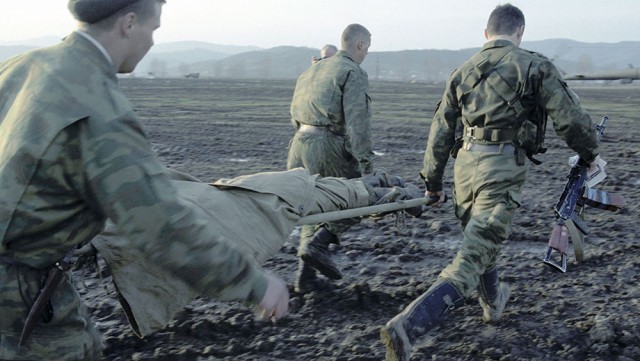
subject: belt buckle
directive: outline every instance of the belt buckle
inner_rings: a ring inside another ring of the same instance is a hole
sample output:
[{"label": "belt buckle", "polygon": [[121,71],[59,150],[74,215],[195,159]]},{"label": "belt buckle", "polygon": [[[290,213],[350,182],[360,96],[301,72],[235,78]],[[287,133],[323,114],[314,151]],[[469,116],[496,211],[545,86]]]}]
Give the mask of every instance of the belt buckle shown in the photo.
[{"label": "belt buckle", "polygon": [[477,138],[475,136],[475,131],[477,128],[477,126],[473,126],[475,127],[467,127],[465,130],[465,137],[475,140],[477,140]]}]

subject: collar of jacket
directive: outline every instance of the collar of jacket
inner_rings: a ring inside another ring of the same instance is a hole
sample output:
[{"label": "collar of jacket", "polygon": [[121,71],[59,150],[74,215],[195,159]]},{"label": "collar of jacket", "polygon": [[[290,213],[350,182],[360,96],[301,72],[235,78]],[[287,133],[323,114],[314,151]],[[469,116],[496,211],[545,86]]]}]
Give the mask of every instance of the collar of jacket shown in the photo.
[{"label": "collar of jacket", "polygon": [[346,51],[344,50],[340,50],[333,56],[339,56],[347,58],[353,62],[355,63],[355,62],[352,57],[353,56]]},{"label": "collar of jacket", "polygon": [[508,40],[502,39],[498,39],[496,40],[488,41],[483,45],[482,50],[487,50],[487,49],[504,47],[511,46],[515,47],[514,43]]},{"label": "collar of jacket", "polygon": [[117,79],[117,71],[110,61],[97,46],[84,36],[75,31],[63,38],[63,44],[78,52],[83,54],[84,59],[91,62],[100,68],[105,74],[111,78]]}]

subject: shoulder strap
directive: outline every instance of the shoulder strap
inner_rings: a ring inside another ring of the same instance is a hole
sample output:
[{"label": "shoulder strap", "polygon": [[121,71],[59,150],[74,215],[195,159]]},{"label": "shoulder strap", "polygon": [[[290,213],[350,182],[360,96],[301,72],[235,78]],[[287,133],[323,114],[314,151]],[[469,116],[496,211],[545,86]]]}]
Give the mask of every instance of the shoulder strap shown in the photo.
[{"label": "shoulder strap", "polygon": [[470,59],[474,66],[474,75],[477,79],[474,83],[474,87],[485,79],[498,95],[504,99],[507,103],[516,113],[516,119],[520,120],[525,115],[526,110],[522,105],[520,101],[522,94],[507,83],[497,71],[496,65],[499,64],[506,55],[513,51],[513,47],[506,46],[501,48],[495,49],[488,57],[483,51],[475,55]]}]

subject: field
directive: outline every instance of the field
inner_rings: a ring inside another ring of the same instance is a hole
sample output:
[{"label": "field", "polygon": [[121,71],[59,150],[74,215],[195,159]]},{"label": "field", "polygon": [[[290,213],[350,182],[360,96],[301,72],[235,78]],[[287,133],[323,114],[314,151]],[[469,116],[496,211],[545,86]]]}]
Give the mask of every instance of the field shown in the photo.
[{"label": "field", "polygon": [[[499,264],[503,280],[512,284],[512,295],[502,320],[494,325],[483,324],[476,297],[469,298],[466,305],[454,311],[447,322],[416,341],[413,360],[640,360],[640,260],[637,233],[640,193],[640,87],[635,84],[575,84],[574,89],[597,123],[604,114],[611,118],[601,144],[602,156],[607,162],[607,178],[597,188],[623,194],[629,207],[615,212],[586,208],[586,221],[593,230],[586,238],[585,261],[577,264],[571,252],[568,272],[562,275],[541,263],[554,218],[552,208],[561,192],[568,171],[567,160],[573,154],[550,129],[547,135],[548,152],[540,157],[544,164],[530,167],[528,181],[510,240],[504,245]],[[404,227],[396,227],[393,215],[376,221],[367,218],[343,235],[341,244],[332,250],[345,278],[328,284],[323,289],[300,296],[291,287],[297,263],[295,231],[278,254],[264,265],[286,279],[291,291],[290,313],[276,323],[258,321],[245,305],[197,299],[165,329],[141,340],[130,331],[110,286],[105,293],[102,282],[94,280],[81,290],[106,340],[105,359],[116,360],[383,360],[385,347],[379,342],[379,328],[431,285],[442,268],[452,259],[461,241],[459,225],[448,202],[443,208],[425,213],[418,219],[407,219]],[[288,114],[294,81],[251,82],[174,79],[121,79],[121,84],[143,120],[155,150],[167,165],[207,181],[263,171],[285,170],[288,143],[293,133]],[[370,87],[374,110],[373,123],[375,165],[423,187],[418,178],[432,114],[443,90],[442,85],[373,82]],[[450,163],[444,187],[450,193],[452,172]]]}]

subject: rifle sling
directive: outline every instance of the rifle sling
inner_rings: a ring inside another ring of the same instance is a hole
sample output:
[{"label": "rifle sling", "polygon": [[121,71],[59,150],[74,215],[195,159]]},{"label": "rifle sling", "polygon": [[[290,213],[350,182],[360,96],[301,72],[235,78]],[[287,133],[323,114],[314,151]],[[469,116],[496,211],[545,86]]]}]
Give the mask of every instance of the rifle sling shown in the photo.
[{"label": "rifle sling", "polygon": [[590,233],[590,229],[586,223],[582,220],[577,212],[578,211],[574,211],[571,216],[567,221],[572,221],[572,222],[575,226],[582,234],[586,235]]},{"label": "rifle sling", "polygon": [[578,229],[572,220],[565,220],[564,224],[568,231],[572,245],[573,244],[576,261],[581,262],[584,258],[584,248],[583,235]]}]

